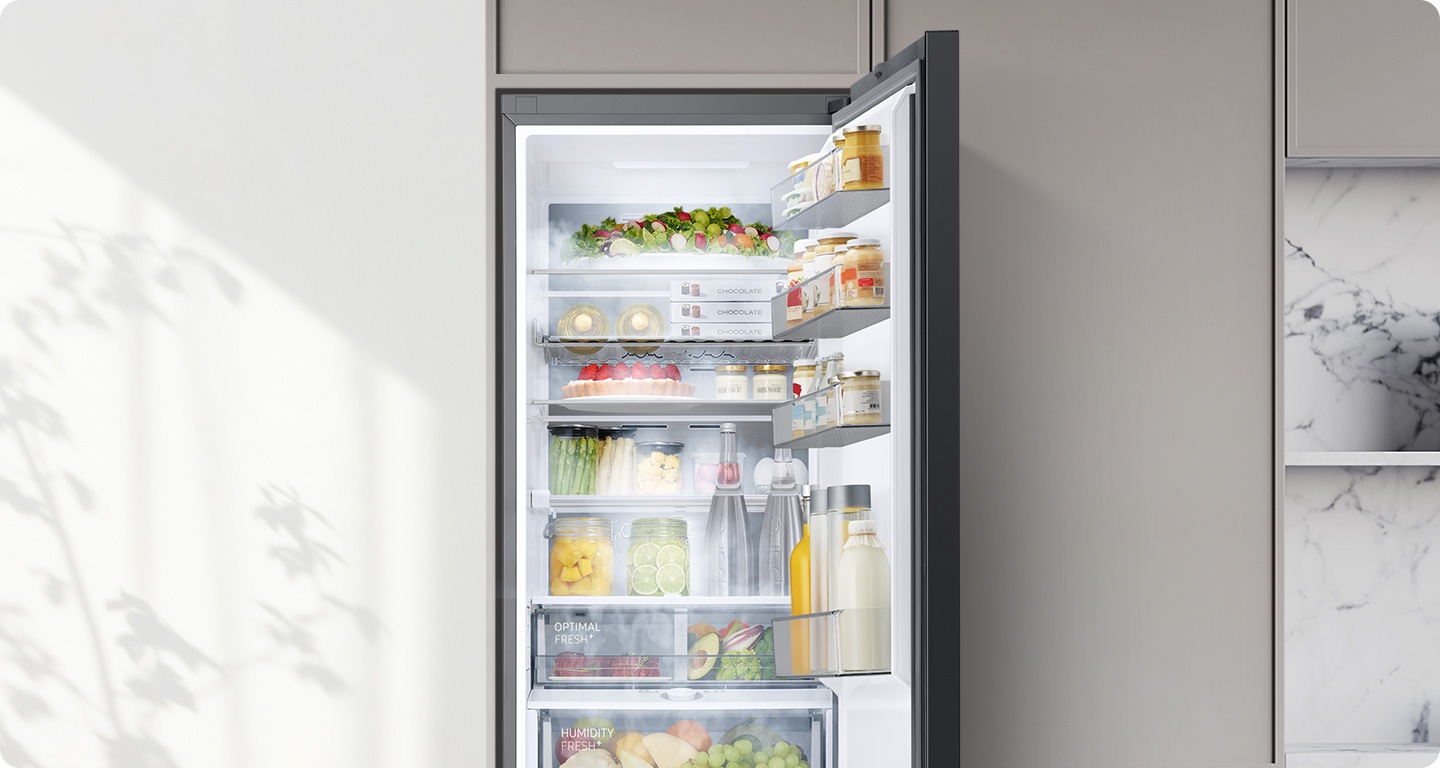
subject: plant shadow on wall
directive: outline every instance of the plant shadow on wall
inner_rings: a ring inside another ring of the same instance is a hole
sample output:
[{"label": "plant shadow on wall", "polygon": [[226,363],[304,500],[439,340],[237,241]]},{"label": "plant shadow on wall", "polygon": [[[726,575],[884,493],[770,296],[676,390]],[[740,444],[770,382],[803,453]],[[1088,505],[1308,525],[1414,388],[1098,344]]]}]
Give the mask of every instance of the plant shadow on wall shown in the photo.
[{"label": "plant shadow on wall", "polygon": [[63,412],[45,398],[46,387],[64,373],[57,349],[65,333],[115,334],[122,323],[152,322],[174,329],[164,310],[190,292],[215,289],[229,305],[241,304],[245,293],[239,280],[214,260],[192,250],[163,247],[146,236],[120,236],[59,222],[53,231],[0,229],[0,234],[25,236],[39,242],[48,280],[12,304],[11,319],[19,333],[12,348],[0,350],[0,539],[24,536],[38,544],[24,549],[33,584],[7,584],[0,596],[0,759],[16,768],[53,768],[71,765],[47,754],[57,739],[72,740],[80,727],[110,768],[179,768],[174,756],[154,733],[162,718],[196,717],[211,697],[251,669],[282,667],[292,670],[298,683],[338,696],[348,690],[343,676],[326,663],[318,629],[345,623],[371,644],[381,642],[386,630],[374,613],[341,597],[329,585],[336,570],[347,567],[337,547],[338,532],[291,487],[260,484],[253,517],[270,538],[263,556],[293,584],[284,608],[256,598],[252,628],[264,638],[263,651],[243,660],[221,660],[189,641],[144,598],[86,570],[76,539],[106,517],[89,485],[67,464],[65,449],[72,441]]},{"label": "plant shadow on wall", "polygon": [[[1382,450],[1440,450],[1440,312],[1427,312],[1378,294],[1321,267],[1307,251],[1287,239],[1286,270],[1293,275],[1304,276],[1310,287],[1285,305],[1285,337],[1303,339],[1343,395],[1364,387],[1378,389],[1395,408],[1397,425]],[[1314,433],[1312,420],[1289,426],[1293,429]],[[1346,446],[1326,446],[1334,451]]]}]

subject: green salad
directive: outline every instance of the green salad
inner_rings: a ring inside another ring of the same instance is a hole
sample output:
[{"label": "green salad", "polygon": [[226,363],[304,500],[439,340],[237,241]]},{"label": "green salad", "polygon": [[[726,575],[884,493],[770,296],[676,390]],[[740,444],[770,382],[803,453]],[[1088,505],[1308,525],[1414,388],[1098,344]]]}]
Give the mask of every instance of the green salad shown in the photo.
[{"label": "green salad", "polygon": [[751,257],[781,257],[789,255],[795,239],[793,233],[773,231],[768,225],[757,222],[746,225],[733,215],[728,207],[686,210],[678,206],[673,210],[622,222],[610,217],[595,226],[585,224],[569,238],[567,260],[625,256],[640,253],[706,253],[735,254]]}]

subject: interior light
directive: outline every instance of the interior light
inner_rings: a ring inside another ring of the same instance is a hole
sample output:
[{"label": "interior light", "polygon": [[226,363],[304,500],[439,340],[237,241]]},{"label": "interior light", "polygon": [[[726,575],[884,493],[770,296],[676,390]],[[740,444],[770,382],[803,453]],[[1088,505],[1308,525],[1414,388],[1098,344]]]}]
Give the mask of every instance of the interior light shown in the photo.
[{"label": "interior light", "polygon": [[707,161],[682,160],[678,161],[612,161],[613,166],[617,169],[626,170],[678,169],[693,170],[699,169],[706,170],[718,169],[723,170],[738,170],[747,168],[751,165],[750,161]]}]

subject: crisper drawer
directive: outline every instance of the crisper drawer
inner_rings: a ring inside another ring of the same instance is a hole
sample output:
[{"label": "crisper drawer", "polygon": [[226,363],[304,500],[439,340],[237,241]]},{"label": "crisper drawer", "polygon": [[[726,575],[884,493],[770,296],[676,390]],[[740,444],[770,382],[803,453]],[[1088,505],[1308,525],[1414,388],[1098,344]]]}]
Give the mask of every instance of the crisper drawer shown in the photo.
[{"label": "crisper drawer", "polygon": [[534,601],[531,607],[532,688],[643,688],[662,689],[677,686],[700,689],[785,687],[798,685],[777,675],[774,658],[775,617],[789,614],[788,598],[743,598],[681,597],[667,599],[550,597]]},{"label": "crisper drawer", "polygon": [[763,690],[699,690],[691,688],[603,691],[599,690],[533,691],[528,702],[537,727],[539,766],[559,768],[578,753],[591,749],[605,752],[578,759],[571,765],[672,768],[708,768],[714,765],[759,766],[777,757],[789,768],[832,768],[834,748],[834,695],[829,689],[813,687]]}]

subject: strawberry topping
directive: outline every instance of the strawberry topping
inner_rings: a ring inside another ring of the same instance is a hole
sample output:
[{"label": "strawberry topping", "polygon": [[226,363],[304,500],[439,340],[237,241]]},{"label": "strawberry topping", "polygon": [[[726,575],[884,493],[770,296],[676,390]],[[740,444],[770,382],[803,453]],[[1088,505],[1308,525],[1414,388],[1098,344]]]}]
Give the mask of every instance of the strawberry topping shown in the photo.
[{"label": "strawberry topping", "polygon": [[599,371],[599,366],[593,363],[583,367],[579,375],[579,380],[584,381],[594,380],[597,376]]},{"label": "strawberry topping", "polygon": [[623,380],[631,378],[631,370],[624,364],[614,366],[613,377],[616,380]]},{"label": "strawberry topping", "polygon": [[647,378],[647,370],[644,364],[637,361],[634,365],[633,369],[631,372],[632,378],[641,379]]},{"label": "strawberry topping", "polygon": [[681,375],[679,367],[673,363],[671,364],[667,364],[664,368],[664,377],[676,381],[681,381]]}]

